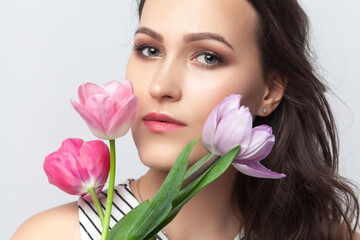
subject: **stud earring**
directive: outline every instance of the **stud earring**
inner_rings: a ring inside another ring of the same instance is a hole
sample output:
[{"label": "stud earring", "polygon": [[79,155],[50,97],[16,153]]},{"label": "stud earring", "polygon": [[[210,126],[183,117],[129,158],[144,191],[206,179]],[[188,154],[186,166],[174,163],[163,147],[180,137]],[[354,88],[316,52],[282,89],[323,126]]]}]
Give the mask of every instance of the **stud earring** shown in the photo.
[{"label": "stud earring", "polygon": [[265,115],[268,111],[266,108],[263,108],[262,111]]}]

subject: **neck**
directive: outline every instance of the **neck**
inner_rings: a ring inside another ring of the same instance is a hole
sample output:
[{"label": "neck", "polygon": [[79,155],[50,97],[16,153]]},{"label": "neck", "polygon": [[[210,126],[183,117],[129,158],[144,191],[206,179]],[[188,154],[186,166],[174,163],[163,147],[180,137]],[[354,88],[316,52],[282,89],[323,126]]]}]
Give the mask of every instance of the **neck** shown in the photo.
[{"label": "neck", "polygon": [[[223,175],[203,189],[188,202],[181,210],[174,220],[163,229],[171,240],[212,239],[234,239],[239,232],[240,224],[240,214],[233,199],[232,192],[237,172],[234,168],[230,167]],[[155,169],[150,169],[140,180],[138,187],[132,186],[133,191],[138,199],[152,199],[167,176],[168,172]],[[139,189],[140,197],[137,191]]]}]

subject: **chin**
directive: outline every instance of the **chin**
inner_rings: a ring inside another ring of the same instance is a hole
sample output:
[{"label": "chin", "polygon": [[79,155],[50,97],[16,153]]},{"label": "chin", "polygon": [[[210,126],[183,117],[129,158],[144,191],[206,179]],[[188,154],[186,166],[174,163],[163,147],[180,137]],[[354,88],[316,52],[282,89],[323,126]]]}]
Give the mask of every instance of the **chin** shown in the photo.
[{"label": "chin", "polygon": [[178,151],[174,151],[174,149],[164,149],[164,147],[159,148],[148,146],[149,147],[144,147],[138,148],[138,154],[141,161],[144,165],[150,168],[151,168],[164,171],[169,171],[175,162],[177,158],[179,152]]},{"label": "chin", "polygon": [[[182,146],[181,148],[180,145],[166,144],[158,145],[160,144],[146,144],[146,146],[138,146],[138,154],[141,161],[145,166],[159,170],[165,171],[169,171],[175,162],[177,158],[182,150]],[[194,146],[194,147],[189,157],[189,166],[191,166],[208,153],[200,141]]]}]

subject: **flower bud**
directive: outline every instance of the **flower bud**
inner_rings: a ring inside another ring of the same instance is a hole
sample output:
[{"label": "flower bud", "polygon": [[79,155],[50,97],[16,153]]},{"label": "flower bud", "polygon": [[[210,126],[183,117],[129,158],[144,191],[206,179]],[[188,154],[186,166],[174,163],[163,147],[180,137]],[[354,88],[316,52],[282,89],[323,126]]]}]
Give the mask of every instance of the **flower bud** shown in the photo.
[{"label": "flower bud", "polygon": [[100,139],[112,140],[120,137],[126,134],[130,128],[134,120],[137,108],[137,99],[133,92],[131,81],[127,80],[122,83],[114,81],[107,83],[103,88],[93,83],[87,83],[79,86],[78,93],[80,104],[73,100],[71,100],[71,104],[84,120],[93,134]]},{"label": "flower bud", "polygon": [[273,172],[263,166],[260,162],[263,159],[269,154],[275,142],[275,138],[272,132],[271,126],[263,125],[252,128],[252,116],[248,108],[244,106],[240,106],[240,103],[242,96],[238,94],[233,94],[226,98],[218,105],[212,111],[206,121],[202,133],[202,140],[205,147],[210,153],[218,155],[223,155],[235,147],[240,145],[241,147],[239,152],[233,162],[233,166],[242,173],[250,176],[262,178],[282,178],[286,175]]},{"label": "flower bud", "polygon": [[79,195],[84,198],[90,200],[91,196],[88,192],[89,188],[93,187],[98,195],[103,188],[107,180],[110,167],[110,155],[108,146],[100,140],[97,140],[85,142],[81,139],[74,138],[63,141],[61,147],[56,151],[48,155],[45,159],[43,166],[49,182],[67,193],[74,195]]}]

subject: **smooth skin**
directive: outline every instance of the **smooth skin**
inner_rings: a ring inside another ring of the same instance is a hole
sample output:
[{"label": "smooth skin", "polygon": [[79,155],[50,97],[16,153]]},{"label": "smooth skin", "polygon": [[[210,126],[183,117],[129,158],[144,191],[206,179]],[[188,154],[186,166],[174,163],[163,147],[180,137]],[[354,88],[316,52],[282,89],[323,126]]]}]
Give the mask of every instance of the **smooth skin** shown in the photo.
[{"label": "smooth skin", "polygon": [[[130,186],[137,199],[151,199],[156,193],[183,147],[190,141],[200,136],[205,119],[213,108],[224,98],[232,93],[239,93],[244,96],[241,103],[249,107],[253,116],[264,116],[262,109],[266,106],[268,115],[277,107],[282,97],[284,86],[286,78],[275,72],[269,75],[269,79],[263,79],[255,36],[256,14],[246,0],[146,0],[139,26],[134,38],[134,49],[129,60],[126,75],[132,82],[139,102],[139,106],[132,133],[141,160],[150,170],[138,180],[132,181]],[[176,218],[163,229],[171,240],[226,239],[235,239],[241,225],[241,214],[232,200],[231,194],[237,171],[231,167],[225,174],[198,193],[192,200],[187,203]],[[41,213],[29,219],[17,230],[12,239],[80,239],[77,203],[70,203]],[[163,113],[186,124],[182,129],[159,134],[151,131],[143,124],[143,117],[150,112]],[[190,156],[190,164],[194,163],[208,152],[198,143]],[[354,239],[360,239],[359,235]],[[275,79],[277,84],[273,85]]]},{"label": "smooth skin", "polygon": [[68,240],[77,240],[81,239],[80,234],[80,230],[78,214],[78,209],[77,202],[73,202],[67,204],[56,207],[45,211],[33,216],[24,222],[12,236],[11,240]]}]

